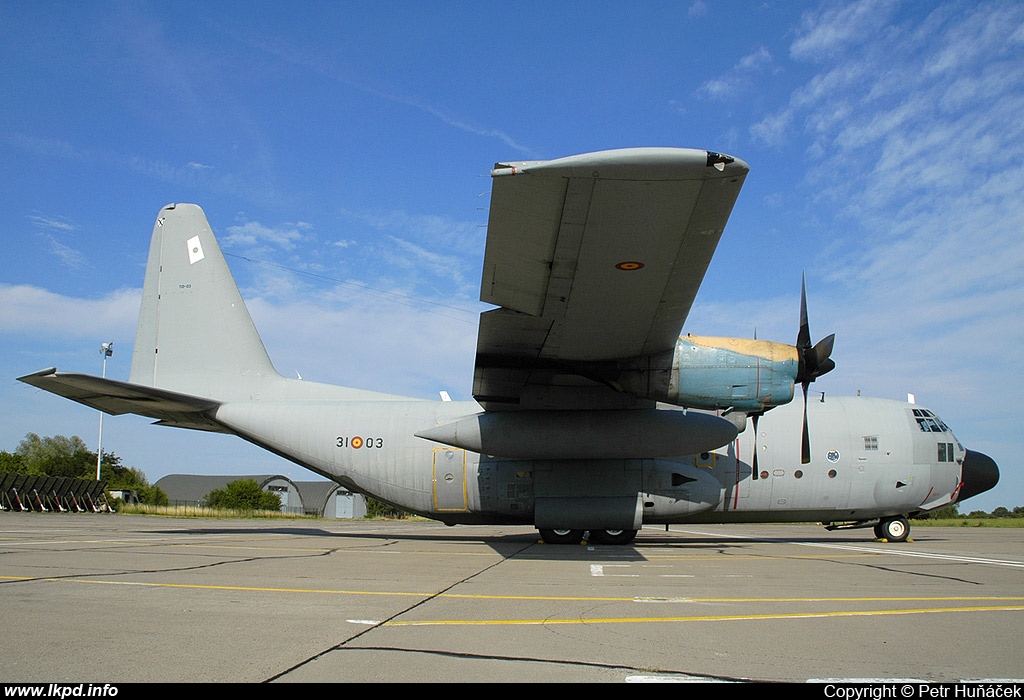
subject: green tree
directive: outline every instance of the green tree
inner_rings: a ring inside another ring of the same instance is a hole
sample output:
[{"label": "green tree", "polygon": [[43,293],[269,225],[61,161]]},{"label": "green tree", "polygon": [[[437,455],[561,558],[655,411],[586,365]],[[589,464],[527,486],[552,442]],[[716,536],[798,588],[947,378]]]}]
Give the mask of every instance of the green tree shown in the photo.
[{"label": "green tree", "polygon": [[148,485],[135,488],[140,502],[144,504],[162,506],[169,505],[169,498],[166,493],[160,487],[153,485]]},{"label": "green tree", "polygon": [[4,451],[0,451],[0,472],[19,473],[24,473],[24,463],[21,455]]},{"label": "green tree", "polygon": [[15,449],[15,454],[20,455],[24,466],[23,473],[38,475],[57,476],[75,478],[90,478],[95,476],[96,454],[90,451],[82,439],[77,436],[67,437],[60,435],[45,438],[33,433],[28,433]]},{"label": "green tree", "polygon": [[915,516],[914,519],[918,519],[923,520],[928,519],[935,520],[960,518],[961,516],[958,511],[958,504],[952,504],[935,510]]},{"label": "green tree", "polygon": [[222,489],[213,489],[206,497],[207,507],[243,510],[280,510],[281,506],[280,495],[262,490],[254,479],[240,479],[229,483]]},{"label": "green tree", "polygon": [[169,505],[169,500],[165,492],[155,485],[150,485],[143,472],[133,467],[126,467],[122,465],[121,458],[114,454],[104,451],[101,473],[107,478],[106,488],[112,490],[116,489],[131,490],[135,491],[140,503],[152,505]]},{"label": "green tree", "polygon": [[[96,474],[96,453],[90,451],[83,440],[78,436],[66,437],[62,435],[43,437],[29,432],[19,444],[14,453],[0,452],[0,471],[4,471],[43,476],[56,476],[85,479],[94,479]],[[165,505],[169,502],[166,494],[158,487],[150,485],[143,472],[133,467],[125,466],[121,458],[112,452],[104,451],[101,466],[101,477],[106,480],[108,489],[129,489],[137,492],[142,503]]]},{"label": "green tree", "polygon": [[404,519],[408,517],[409,513],[397,507],[371,497],[365,497],[367,510],[365,518],[387,518]]}]

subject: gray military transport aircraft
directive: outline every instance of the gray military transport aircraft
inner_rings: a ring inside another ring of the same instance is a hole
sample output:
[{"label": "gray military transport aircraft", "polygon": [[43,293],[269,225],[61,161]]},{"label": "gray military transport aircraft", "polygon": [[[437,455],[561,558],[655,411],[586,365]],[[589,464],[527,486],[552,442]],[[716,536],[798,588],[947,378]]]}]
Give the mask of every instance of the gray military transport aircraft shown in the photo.
[{"label": "gray military transport aircraft", "polygon": [[[157,424],[236,435],[347,487],[446,524],[532,524],[549,543],[595,542],[629,544],[643,524],[818,521],[830,528],[874,527],[876,536],[902,542],[909,532],[906,516],[952,504],[995,486],[999,469],[990,457],[963,448],[934,413],[910,403],[855,397],[807,401],[808,384],[832,369],[833,335],[811,345],[803,290],[797,344],[679,334],[749,169],[744,161],[718,153],[678,148],[642,148],[599,152],[546,161],[498,163],[494,166],[481,299],[498,307],[481,314],[472,401],[422,400],[281,377],[270,361],[207,220],[196,204],[170,204],[160,211],[153,231],[129,382],[44,369],[19,380],[110,414],[134,413],[156,419]],[[792,403],[796,383],[804,390],[802,406]]]}]

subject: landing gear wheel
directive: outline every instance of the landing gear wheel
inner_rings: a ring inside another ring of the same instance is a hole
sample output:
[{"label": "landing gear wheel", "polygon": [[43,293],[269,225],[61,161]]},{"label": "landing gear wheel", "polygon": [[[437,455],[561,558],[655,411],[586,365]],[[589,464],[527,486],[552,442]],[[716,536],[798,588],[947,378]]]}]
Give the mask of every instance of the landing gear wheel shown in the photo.
[{"label": "landing gear wheel", "polygon": [[541,537],[545,543],[552,544],[578,544],[583,540],[584,531],[571,529],[539,529]]},{"label": "landing gear wheel", "polygon": [[909,535],[910,527],[907,519],[901,516],[893,518],[885,519],[880,522],[877,528],[881,533],[881,537],[891,542],[902,542],[906,541]]},{"label": "landing gear wheel", "polygon": [[598,544],[615,545],[623,545],[631,543],[635,538],[638,530],[628,530],[607,529],[603,530],[590,530],[590,541]]}]

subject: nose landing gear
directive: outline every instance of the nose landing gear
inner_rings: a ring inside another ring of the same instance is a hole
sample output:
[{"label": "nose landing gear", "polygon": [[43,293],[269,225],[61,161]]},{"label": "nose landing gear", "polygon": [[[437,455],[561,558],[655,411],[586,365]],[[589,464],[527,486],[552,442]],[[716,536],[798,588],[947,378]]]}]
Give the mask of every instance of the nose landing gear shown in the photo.
[{"label": "nose landing gear", "polygon": [[885,539],[891,542],[902,542],[906,541],[909,535],[910,529],[909,523],[907,519],[901,516],[882,519],[879,523],[874,526],[874,534],[879,539]]}]

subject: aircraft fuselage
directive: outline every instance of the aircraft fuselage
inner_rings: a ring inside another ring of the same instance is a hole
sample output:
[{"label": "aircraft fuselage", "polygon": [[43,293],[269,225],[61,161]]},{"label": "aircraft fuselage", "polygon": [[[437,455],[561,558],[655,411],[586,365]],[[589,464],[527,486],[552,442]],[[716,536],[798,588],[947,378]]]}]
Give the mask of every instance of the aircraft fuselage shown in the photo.
[{"label": "aircraft fuselage", "polygon": [[[644,523],[759,521],[857,521],[928,510],[954,502],[961,483],[965,451],[949,430],[923,408],[901,402],[858,397],[832,397],[808,406],[814,445],[810,464],[800,463],[800,405],[795,403],[772,410],[759,419],[757,441],[757,474],[753,469],[756,438],[750,425],[727,445],[697,454],[655,458],[511,459],[482,454],[416,437],[416,433],[480,413],[475,402],[438,402],[418,400],[360,401],[262,401],[224,404],[217,410],[215,419],[236,434],[353,489],[417,513],[449,523],[505,524],[526,523],[539,527],[637,529]],[[615,438],[643,453],[642,437],[625,431]],[[563,454],[572,448],[572,436],[563,436],[551,453]]]}]

